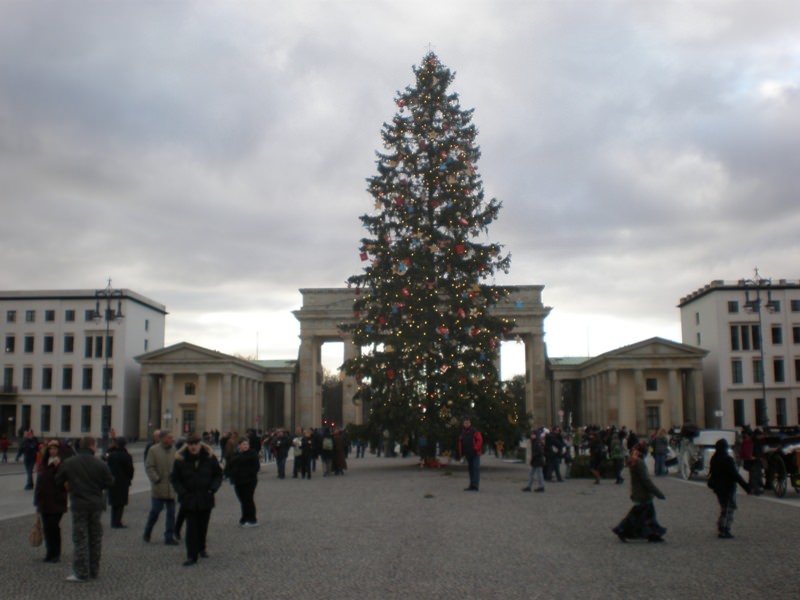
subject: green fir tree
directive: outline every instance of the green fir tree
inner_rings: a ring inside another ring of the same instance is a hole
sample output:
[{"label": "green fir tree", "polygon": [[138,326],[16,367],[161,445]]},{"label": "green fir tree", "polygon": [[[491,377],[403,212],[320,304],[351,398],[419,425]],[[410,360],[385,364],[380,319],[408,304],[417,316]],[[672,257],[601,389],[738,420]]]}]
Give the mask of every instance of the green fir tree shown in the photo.
[{"label": "green fir tree", "polygon": [[372,430],[389,430],[395,440],[424,438],[431,452],[436,442],[452,450],[462,418],[469,416],[490,442],[500,439],[514,445],[522,418],[512,398],[501,389],[496,366],[500,341],[512,330],[514,322],[491,315],[490,308],[507,296],[511,289],[489,284],[497,271],[509,272],[510,258],[497,243],[481,243],[502,205],[495,199],[486,200],[476,164],[480,156],[471,110],[461,109],[458,95],[447,90],[455,76],[431,51],[414,70],[417,82],[396,95],[397,112],[391,123],[385,123],[381,132],[386,152],[377,152],[377,174],[367,180],[375,205],[374,212],[360,217],[369,235],[361,240],[362,273],[349,278],[347,284],[355,288],[354,325],[343,326],[363,354],[345,362],[344,371],[357,379],[360,398],[369,401]]}]

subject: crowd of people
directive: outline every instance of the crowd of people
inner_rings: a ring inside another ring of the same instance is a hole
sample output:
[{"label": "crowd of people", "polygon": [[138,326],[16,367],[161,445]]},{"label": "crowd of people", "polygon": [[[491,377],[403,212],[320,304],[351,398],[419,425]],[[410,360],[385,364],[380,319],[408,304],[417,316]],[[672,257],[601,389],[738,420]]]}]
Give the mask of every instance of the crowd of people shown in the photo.
[{"label": "crowd of people", "polygon": [[[280,427],[261,435],[252,428],[240,435],[237,431],[193,433],[176,442],[172,432],[156,430],[144,450],[144,469],[150,484],[151,502],[142,537],[148,544],[161,514],[165,513],[163,536],[165,545],[180,545],[184,523],[186,558],[182,565],[189,567],[208,557],[206,538],[216,493],[226,478],[230,481],[240,505],[240,527],[258,527],[255,493],[262,463],[275,461],[278,480],[287,478],[287,458],[293,457],[292,479],[311,479],[319,464],[322,477],[344,475],[350,450],[355,447],[357,457],[363,457],[366,444],[352,442],[341,428],[326,425],[317,429],[299,428],[292,434]],[[74,549],[72,571],[67,581],[81,582],[98,576],[102,541],[101,514],[109,507],[111,529],[127,528],[123,518],[135,469],[125,438],[112,434],[107,450],[98,457],[96,439],[87,436],[70,444],[56,439],[41,443],[31,430],[24,433],[15,461],[23,460],[26,471],[25,489],[33,489],[33,501],[41,518],[46,562],[59,562],[62,548],[60,521],[69,508],[71,513]],[[564,428],[538,428],[529,435],[529,481],[522,491],[544,492],[547,484],[561,482],[574,475],[573,465],[580,461],[599,485],[610,461],[616,485],[624,483],[627,469],[632,507],[613,531],[623,543],[637,538],[661,543],[667,530],[657,521],[653,500],[666,498],[650,477],[644,458],[652,456],[655,477],[666,476],[670,439],[664,428],[641,437],[626,428],[606,427]],[[719,440],[709,466],[708,484],[721,506],[717,524],[719,538],[731,539],[737,484],[749,494],[760,494],[764,487],[759,432],[744,428],[736,446],[736,454],[750,480],[744,481],[726,440]],[[466,491],[480,490],[480,462],[485,443],[480,431],[466,418],[457,440],[457,457],[466,462],[470,479]],[[384,456],[392,455],[383,447]]]}]

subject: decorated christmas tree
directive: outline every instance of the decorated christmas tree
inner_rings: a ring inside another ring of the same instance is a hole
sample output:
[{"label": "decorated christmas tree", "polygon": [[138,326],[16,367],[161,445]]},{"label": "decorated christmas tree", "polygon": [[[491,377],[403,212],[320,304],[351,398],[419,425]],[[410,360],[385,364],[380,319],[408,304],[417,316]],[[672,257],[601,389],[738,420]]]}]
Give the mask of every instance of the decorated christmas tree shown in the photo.
[{"label": "decorated christmas tree", "polygon": [[396,95],[397,112],[391,123],[384,123],[382,134],[385,151],[377,153],[377,174],[368,179],[368,190],[374,200],[374,211],[360,217],[368,233],[360,242],[363,272],[348,279],[348,285],[355,289],[354,324],[343,327],[361,349],[361,355],[347,361],[343,368],[359,385],[358,397],[369,401],[371,424],[379,431],[388,430],[395,440],[420,440],[422,448],[433,449],[435,443],[451,449],[462,419],[469,416],[490,441],[509,437],[521,418],[512,399],[503,392],[496,369],[500,341],[511,331],[514,322],[491,315],[490,308],[509,294],[510,289],[490,284],[497,271],[509,272],[510,258],[497,243],[482,242],[502,205],[496,199],[485,199],[477,164],[480,154],[471,110],[461,109],[458,94],[447,91],[455,76],[431,51],[414,70],[417,82]]}]

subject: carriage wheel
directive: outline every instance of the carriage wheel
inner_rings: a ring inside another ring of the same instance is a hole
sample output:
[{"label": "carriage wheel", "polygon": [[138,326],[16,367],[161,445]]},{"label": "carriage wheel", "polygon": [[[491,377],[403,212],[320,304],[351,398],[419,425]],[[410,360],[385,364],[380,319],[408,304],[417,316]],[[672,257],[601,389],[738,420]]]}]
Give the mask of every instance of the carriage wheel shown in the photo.
[{"label": "carriage wheel", "polygon": [[787,486],[787,473],[785,465],[780,456],[773,456],[769,462],[768,476],[772,483],[773,491],[777,497],[782,497],[785,495]]}]

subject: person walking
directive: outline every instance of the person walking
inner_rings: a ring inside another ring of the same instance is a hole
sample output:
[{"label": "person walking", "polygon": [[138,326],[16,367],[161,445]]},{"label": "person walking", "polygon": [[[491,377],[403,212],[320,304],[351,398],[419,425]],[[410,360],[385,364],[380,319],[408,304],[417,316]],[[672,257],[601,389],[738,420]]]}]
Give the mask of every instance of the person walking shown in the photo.
[{"label": "person walking", "polygon": [[335,427],[332,435],[334,446],[331,467],[334,475],[344,475],[344,471],[347,470],[346,453],[348,445],[343,432],[341,428]]},{"label": "person walking", "polygon": [[108,502],[111,508],[110,521],[111,528],[116,529],[127,527],[122,523],[123,512],[129,501],[129,489],[134,476],[134,467],[132,458],[127,449],[127,440],[123,437],[116,437],[109,448],[106,457],[106,461],[114,478],[114,482],[109,491]]},{"label": "person walking", "polygon": [[238,448],[226,464],[225,473],[234,487],[235,492],[240,504],[240,513],[239,526],[244,527],[254,527],[258,525],[256,515],[256,508],[254,500],[254,496],[258,480],[258,473],[260,469],[260,460],[256,450],[252,449],[248,438],[244,437],[240,440]]},{"label": "person walking", "polygon": [[109,488],[113,482],[113,478],[107,465],[99,458],[95,456],[96,448],[96,439],[90,436],[82,438],[77,455],[66,459],[55,475],[56,486],[68,486],[69,498],[72,516],[72,536],[74,549],[73,572],[66,579],[71,582],[84,582],[91,578],[97,578],[99,574],[103,532],[101,516],[105,506],[102,490]]},{"label": "person walking", "polygon": [[481,434],[472,426],[471,419],[467,418],[463,422],[463,427],[458,439],[458,448],[459,456],[465,458],[468,466],[469,478],[469,486],[463,491],[478,491],[480,482],[480,460],[483,442]]},{"label": "person walking", "polygon": [[271,441],[271,450],[276,462],[277,470],[277,477],[280,479],[285,479],[286,471],[286,463],[291,443],[291,439],[285,429],[279,429]]},{"label": "person walking", "polygon": [[46,552],[44,562],[58,563],[60,559],[62,542],[61,537],[60,522],[63,515],[67,510],[67,493],[64,487],[56,484],[56,474],[63,463],[60,443],[56,440],[50,440],[45,448],[45,453],[37,469],[37,477],[34,492],[34,504],[41,517],[43,529],[43,534]]},{"label": "person walking", "polygon": [[718,538],[723,539],[730,539],[734,537],[731,532],[734,517],[734,513],[737,508],[736,499],[736,485],[740,485],[744,490],[750,492],[751,489],[739,473],[733,458],[729,453],[729,445],[726,439],[722,438],[715,443],[715,451],[710,461],[710,467],[708,479],[708,485],[716,494],[720,508],[720,513],[718,519]]},{"label": "person walking", "polygon": [[10,446],[10,441],[7,435],[3,434],[0,438],[0,463],[4,464],[8,463],[8,450]]},{"label": "person walking", "polygon": [[669,439],[665,429],[664,428],[660,428],[653,438],[651,446],[652,448],[655,466],[654,469],[656,476],[664,476],[668,474],[666,463],[666,459],[669,448]]},{"label": "person walking", "polygon": [[620,484],[624,483],[624,479],[622,476],[624,465],[625,452],[623,444],[624,436],[624,431],[617,432],[612,428],[610,436],[609,447],[609,456],[612,461],[614,469],[616,484]]},{"label": "person walking", "polygon": [[545,492],[545,481],[543,471],[546,462],[545,455],[545,443],[543,438],[546,435],[545,430],[540,430],[531,434],[530,438],[531,448],[530,471],[528,485],[521,490],[525,492],[531,492],[535,477],[539,486],[532,491],[539,492]]},{"label": "person walking", "polygon": [[175,449],[173,445],[173,436],[171,432],[161,431],[159,443],[152,446],[148,453],[146,464],[146,473],[151,484],[151,507],[145,527],[143,538],[144,542],[150,542],[152,531],[162,510],[166,509],[166,517],[164,539],[166,545],[179,545],[175,537],[175,502],[176,494],[170,482],[170,477],[175,459]]},{"label": "person walking", "polygon": [[182,566],[194,566],[200,557],[207,558],[206,541],[211,512],[215,504],[214,495],[221,485],[223,478],[222,470],[213,452],[200,443],[200,437],[196,434],[191,434],[187,439],[186,445],[176,457],[170,479],[181,500],[186,516],[186,525],[185,544],[187,557]]},{"label": "person walking", "polygon": [[628,463],[631,486],[631,498],[633,506],[625,517],[612,531],[624,542],[630,539],[646,539],[650,542],[664,542],[663,537],[667,530],[657,522],[653,500],[654,496],[665,500],[665,496],[651,480],[648,474],[645,459],[649,446],[647,441],[641,441],[635,448],[631,455]]},{"label": "person walking", "polygon": [[25,431],[23,439],[20,444],[16,457],[15,462],[19,462],[20,457],[22,457],[27,476],[26,481],[25,490],[34,490],[33,475],[39,449],[39,444],[38,440],[33,434],[32,430]]}]

